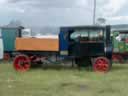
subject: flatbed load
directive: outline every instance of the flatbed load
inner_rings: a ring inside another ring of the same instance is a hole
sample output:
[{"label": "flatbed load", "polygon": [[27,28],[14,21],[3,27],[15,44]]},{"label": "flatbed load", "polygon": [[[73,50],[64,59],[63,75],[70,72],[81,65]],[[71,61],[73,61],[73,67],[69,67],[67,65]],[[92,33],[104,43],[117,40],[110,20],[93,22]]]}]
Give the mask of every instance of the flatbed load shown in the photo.
[{"label": "flatbed load", "polygon": [[15,45],[17,51],[59,51],[59,42],[58,38],[35,38],[29,37],[31,38],[16,38],[16,43],[15,41],[16,45],[15,43],[16,47]]}]

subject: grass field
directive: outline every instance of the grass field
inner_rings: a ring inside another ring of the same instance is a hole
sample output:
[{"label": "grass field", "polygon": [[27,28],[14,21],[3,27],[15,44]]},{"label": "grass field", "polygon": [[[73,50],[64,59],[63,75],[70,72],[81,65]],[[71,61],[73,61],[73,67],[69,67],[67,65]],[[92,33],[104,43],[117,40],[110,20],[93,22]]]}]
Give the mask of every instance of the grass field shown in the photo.
[{"label": "grass field", "polygon": [[31,69],[30,71],[23,73],[16,72],[13,68],[11,64],[7,63],[2,63],[4,64],[0,64],[0,96],[128,96],[128,65],[125,64],[123,65],[114,64],[112,70],[108,73],[106,74],[96,73],[82,69],[83,70],[78,70],[74,68],[75,69],[69,68],[63,68],[59,69],[51,68],[45,69],[45,70],[42,68]]}]

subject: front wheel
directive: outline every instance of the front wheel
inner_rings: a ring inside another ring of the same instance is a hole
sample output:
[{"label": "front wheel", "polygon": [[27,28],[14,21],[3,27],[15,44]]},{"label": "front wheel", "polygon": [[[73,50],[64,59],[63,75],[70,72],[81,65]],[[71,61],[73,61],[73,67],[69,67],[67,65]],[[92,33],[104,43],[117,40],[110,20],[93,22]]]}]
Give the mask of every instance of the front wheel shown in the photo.
[{"label": "front wheel", "polygon": [[93,70],[97,72],[104,72],[105,73],[109,71],[111,67],[111,65],[110,60],[109,60],[105,57],[98,57],[94,59],[93,62]]}]

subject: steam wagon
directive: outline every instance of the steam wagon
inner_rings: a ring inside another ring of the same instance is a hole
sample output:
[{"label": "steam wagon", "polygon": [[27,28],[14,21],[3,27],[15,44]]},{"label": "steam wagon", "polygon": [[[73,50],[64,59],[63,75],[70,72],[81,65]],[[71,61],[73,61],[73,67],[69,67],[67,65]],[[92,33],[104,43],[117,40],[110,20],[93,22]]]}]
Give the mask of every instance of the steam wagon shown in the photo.
[{"label": "steam wagon", "polygon": [[80,67],[92,66],[92,67],[94,71],[105,72],[109,71],[109,70],[111,67],[112,48],[112,44],[110,36],[110,26],[75,26],[73,27],[62,27],[60,28],[60,32],[58,36],[58,38],[27,38],[17,37],[15,46],[18,53],[15,58],[13,64],[14,68],[18,71],[26,71],[30,69],[32,63],[33,64],[38,64],[39,62],[44,63],[52,56],[55,55],[61,57],[68,58],[72,58],[77,66]]},{"label": "steam wagon", "polygon": [[126,24],[120,24],[118,25],[112,25],[111,28],[112,44],[113,44],[113,53],[112,58],[114,62],[122,64],[123,63],[127,62],[128,58],[128,41],[127,43],[128,35],[128,25]]},{"label": "steam wagon", "polygon": [[1,27],[2,36],[3,40],[4,50],[4,59],[7,60],[11,57],[13,52],[15,52],[15,41],[16,37],[21,35],[21,30],[24,28],[20,26],[18,27],[12,27],[4,26],[6,27]]}]

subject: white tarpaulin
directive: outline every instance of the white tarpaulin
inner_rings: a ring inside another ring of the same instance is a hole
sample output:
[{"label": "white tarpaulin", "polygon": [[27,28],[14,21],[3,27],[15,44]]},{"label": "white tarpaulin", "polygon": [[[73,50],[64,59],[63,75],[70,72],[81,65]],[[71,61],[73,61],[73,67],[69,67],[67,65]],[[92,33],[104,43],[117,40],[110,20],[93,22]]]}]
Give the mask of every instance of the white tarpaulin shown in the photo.
[{"label": "white tarpaulin", "polygon": [[46,35],[37,34],[37,35],[32,37],[37,38],[49,38],[54,39],[58,39],[58,35]]}]

